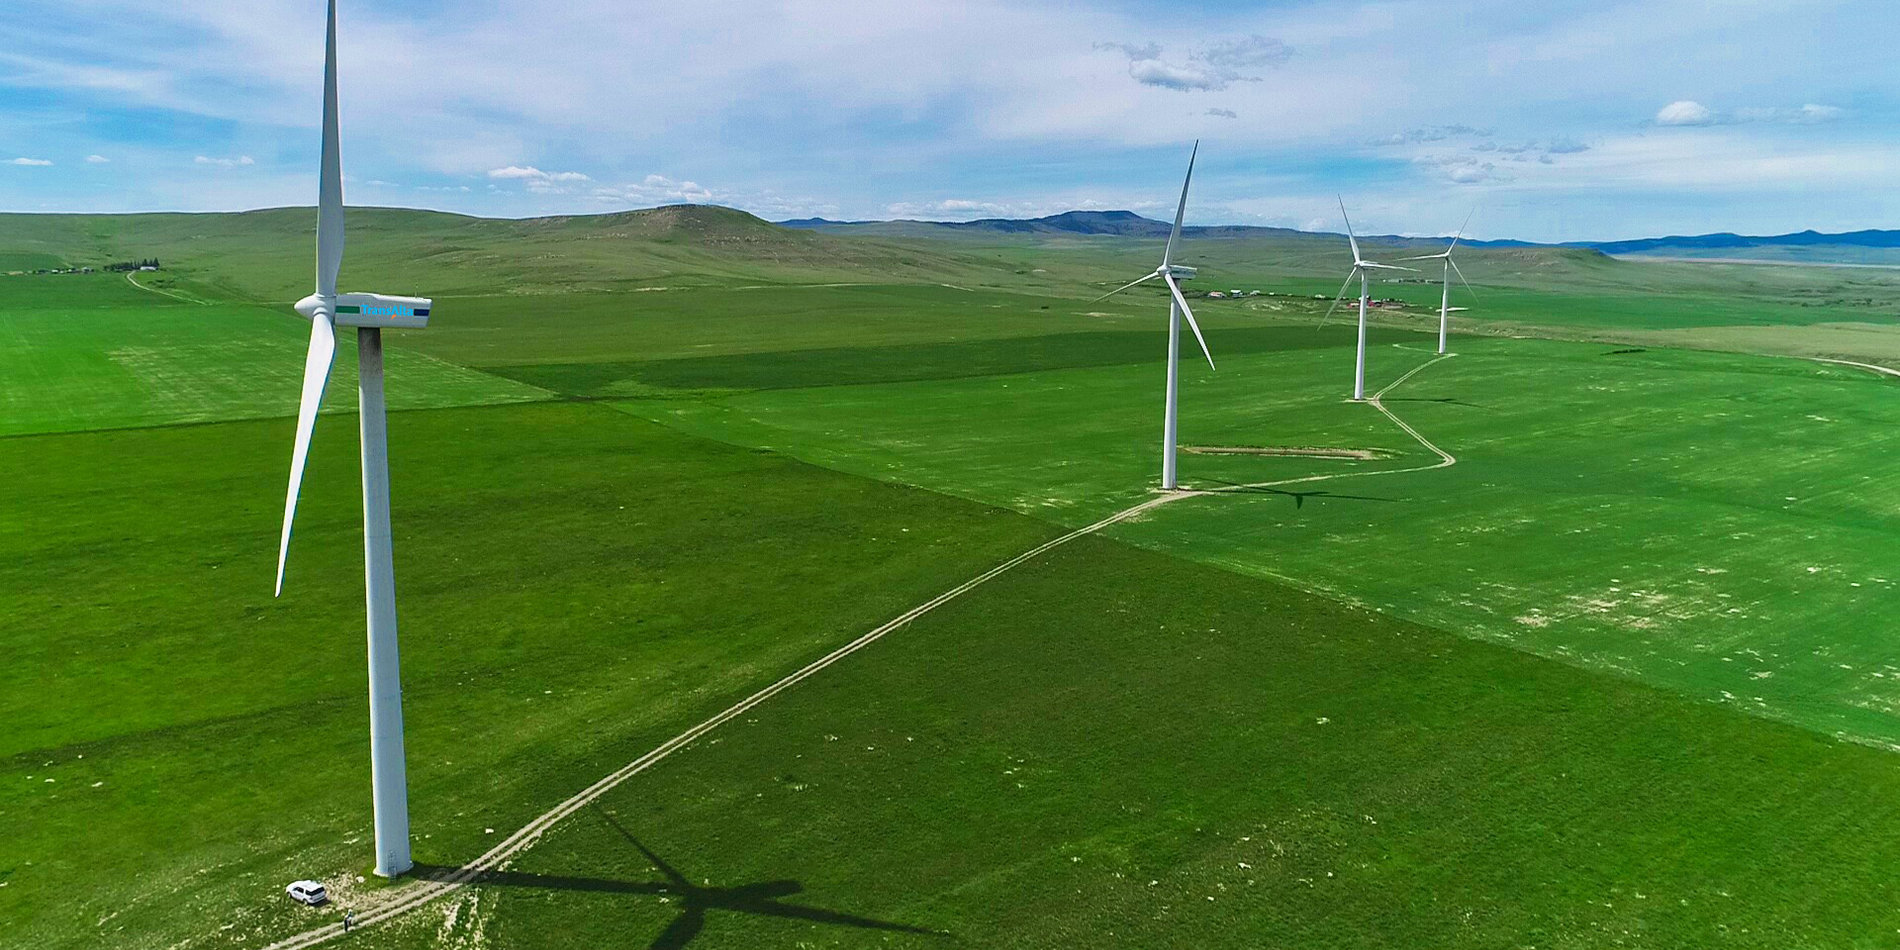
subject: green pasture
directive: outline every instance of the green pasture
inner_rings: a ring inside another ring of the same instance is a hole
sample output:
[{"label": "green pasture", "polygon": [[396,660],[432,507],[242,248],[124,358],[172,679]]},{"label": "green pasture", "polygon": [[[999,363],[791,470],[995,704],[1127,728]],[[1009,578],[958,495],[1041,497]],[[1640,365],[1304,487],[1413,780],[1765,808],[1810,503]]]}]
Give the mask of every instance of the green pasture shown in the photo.
[{"label": "green pasture", "polygon": [[[310,330],[288,307],[270,309],[235,303],[193,304],[134,288],[119,274],[0,279],[0,436],[50,432],[295,415]],[[388,331],[388,403],[395,409],[523,401],[547,397],[543,391],[423,355],[403,346],[404,331]],[[327,411],[354,410],[356,394],[355,335],[343,328],[325,402]]]},{"label": "green pasture", "polygon": [[[1084,539],[920,620],[605,797],[503,870],[397,925],[361,935],[368,947],[1216,947],[1882,946],[1900,923],[1897,888],[1879,857],[1900,840],[1900,788],[1893,756],[1358,610],[1286,587],[1097,539]],[[675,868],[698,892],[671,883],[643,849]],[[784,904],[816,911],[810,918],[774,916]],[[677,928],[699,908],[699,934]]]},{"label": "green pasture", "polygon": [[[1879,622],[1900,585],[1900,477],[1889,471],[1900,419],[1895,383],[1861,370],[1796,360],[1532,341],[1459,338],[1458,356],[1422,371],[1384,403],[1460,461],[1455,467],[1379,477],[1374,473],[1430,465],[1436,458],[1368,406],[1349,404],[1350,347],[1248,351],[1225,357],[1220,373],[1190,366],[1183,374],[1181,441],[1208,447],[1311,446],[1377,449],[1380,461],[1182,454],[1183,481],[1213,490],[1346,473],[1350,477],[1266,486],[1168,505],[1113,534],[1177,555],[1294,584],[1426,623],[1862,740],[1900,744],[1900,648]],[[752,391],[693,400],[633,401],[621,407],[702,435],[786,452],[829,466],[1010,507],[1064,524],[1082,525],[1143,498],[1159,470],[1160,368],[1152,363],[880,385]],[[1431,358],[1425,341],[1386,340],[1370,354],[1370,391]]]},{"label": "green pasture", "polygon": [[[0,881],[0,947],[244,945],[308,922],[283,907],[282,883],[305,875],[324,877],[349,901],[369,837],[358,490],[353,430],[319,426],[283,598],[270,595],[290,420],[12,438],[0,454],[0,590],[0,722]],[[770,680],[1053,533],[1046,523],[675,434],[602,407],[565,404],[394,413],[390,421],[409,765],[418,861],[460,864],[572,792]]]},{"label": "green pasture", "polygon": [[[1447,468],[1374,407],[1350,402],[1352,331],[1343,315],[1317,327],[1342,255],[1317,237],[1191,241],[1197,290],[1255,288],[1283,294],[1195,303],[1220,367],[1210,372],[1183,335],[1182,480],[1212,494],[1172,501],[997,577],[719,729],[561,824],[506,868],[411,916],[348,937],[371,947],[1304,947],[1896,946],[1900,896],[1883,859],[1900,835],[1900,656],[1880,619],[1896,604],[1900,380],[1805,360],[1679,348],[1900,360],[1900,278],[1880,271],[1623,261],[1571,250],[1473,250],[1479,309],[1459,316],[1454,358],[1430,364],[1435,285],[1380,286],[1409,305],[1377,315],[1368,376],[1384,405],[1458,460]],[[1065,531],[1151,498],[1158,473],[1165,303],[1149,286],[1101,303],[1093,296],[1152,267],[1157,245],[1129,240],[858,238],[786,232],[729,211],[694,209],[516,221],[354,208],[344,286],[438,297],[429,330],[389,333],[390,439],[415,852],[425,878],[469,861],[545,810],[717,711],[915,605]],[[144,291],[117,274],[0,276],[0,948],[255,948],[389,896],[367,873],[370,832],[352,335],[343,333],[281,600],[269,592],[307,327],[287,307],[309,289],[311,211],[280,209],[239,215],[0,216],[0,261],[163,259]],[[288,904],[283,883],[319,877],[338,899],[316,911]],[[1365,461],[1244,453],[1279,447],[1370,449]]]}]

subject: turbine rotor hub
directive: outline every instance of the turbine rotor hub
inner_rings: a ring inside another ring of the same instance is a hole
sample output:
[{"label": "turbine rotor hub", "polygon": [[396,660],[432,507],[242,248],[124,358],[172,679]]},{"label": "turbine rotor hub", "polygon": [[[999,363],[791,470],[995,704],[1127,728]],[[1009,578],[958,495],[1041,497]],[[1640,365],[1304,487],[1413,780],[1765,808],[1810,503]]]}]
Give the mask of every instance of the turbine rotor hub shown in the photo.
[{"label": "turbine rotor hub", "polygon": [[315,294],[311,294],[294,303],[294,310],[307,319],[314,319],[318,312],[327,312],[335,316],[334,297],[328,298]]}]

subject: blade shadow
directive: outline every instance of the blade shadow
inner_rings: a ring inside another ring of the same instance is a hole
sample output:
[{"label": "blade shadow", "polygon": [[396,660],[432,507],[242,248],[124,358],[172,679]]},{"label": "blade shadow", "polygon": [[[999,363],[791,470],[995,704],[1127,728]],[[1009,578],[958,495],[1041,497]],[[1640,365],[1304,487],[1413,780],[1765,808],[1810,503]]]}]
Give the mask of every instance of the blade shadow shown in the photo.
[{"label": "blade shadow", "polygon": [[[803,892],[803,885],[795,880],[777,880],[730,886],[697,885],[636,838],[608,813],[595,808],[595,812],[661,873],[665,881],[628,881],[499,870],[479,873],[467,881],[468,885],[535,888],[583,892],[655,896],[677,905],[679,914],[649,945],[650,950],[682,950],[702,932],[709,910],[806,921],[821,924],[942,937],[950,935],[942,931],[783,901],[787,897]],[[413,874],[423,880],[448,880],[458,875],[458,868],[418,864]]]},{"label": "blade shadow", "polygon": [[1439,397],[1435,398],[1417,397],[1387,397],[1381,400],[1387,403],[1401,402],[1445,404],[1487,410],[1492,408],[1488,406],[1474,403],[1452,397]]},{"label": "blade shadow", "polygon": [[1371,496],[1340,494],[1326,490],[1294,491],[1270,487],[1249,485],[1221,479],[1207,479],[1206,481],[1225,486],[1226,491],[1236,494],[1249,494],[1278,495],[1290,497],[1295,501],[1296,509],[1301,509],[1307,499],[1348,500],[1387,503],[1401,503],[1402,499]]}]

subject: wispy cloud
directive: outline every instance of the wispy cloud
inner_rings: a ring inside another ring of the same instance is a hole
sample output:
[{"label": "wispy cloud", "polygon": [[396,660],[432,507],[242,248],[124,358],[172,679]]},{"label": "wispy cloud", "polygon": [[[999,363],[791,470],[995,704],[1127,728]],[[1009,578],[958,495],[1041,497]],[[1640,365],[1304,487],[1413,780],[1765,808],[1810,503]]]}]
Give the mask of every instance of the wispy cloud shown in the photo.
[{"label": "wispy cloud", "polygon": [[1185,62],[1171,62],[1162,58],[1163,46],[1153,42],[1142,45],[1114,42],[1096,43],[1094,49],[1119,51],[1129,59],[1129,75],[1141,84],[1182,91],[1216,91],[1225,89],[1234,82],[1258,82],[1262,77],[1250,74],[1260,69],[1282,65],[1292,54],[1291,48],[1283,41],[1256,34],[1245,38],[1220,42],[1190,54]]},{"label": "wispy cloud", "polygon": [[205,166],[211,166],[225,168],[232,168],[242,166],[250,166],[256,163],[250,155],[242,155],[235,157],[211,157],[203,155],[197,155],[194,159],[194,164]]},{"label": "wispy cloud", "polygon": [[1415,165],[1435,170],[1443,181],[1464,185],[1513,181],[1513,176],[1501,170],[1494,161],[1463,155],[1427,154],[1414,159]]},{"label": "wispy cloud", "polygon": [[504,167],[492,169],[486,174],[491,181],[513,181],[521,183],[528,192],[541,195],[575,194],[576,186],[593,180],[588,174],[572,171],[547,172],[533,166],[508,165]]},{"label": "wispy cloud", "polygon": [[579,171],[543,171],[532,165],[506,165],[497,169],[488,169],[488,179],[492,182],[521,182],[521,186],[533,194],[548,196],[555,194],[578,194],[581,184],[594,180]]},{"label": "wispy cloud", "polygon": [[1745,108],[1736,110],[1735,117],[1739,122],[1777,122],[1808,125],[1835,121],[1844,117],[1847,111],[1838,107],[1811,103],[1793,109],[1773,108]]},{"label": "wispy cloud", "polygon": [[490,179],[506,180],[510,179],[571,182],[592,180],[587,174],[576,172],[546,172],[532,166],[511,166],[489,170],[487,174]]},{"label": "wispy cloud", "polygon": [[1385,145],[1401,145],[1439,142],[1457,138],[1488,138],[1494,134],[1491,129],[1482,129],[1467,125],[1451,124],[1410,129],[1376,140],[1374,144]]},{"label": "wispy cloud", "polygon": [[640,205],[670,202],[699,202],[726,203],[730,196],[720,195],[692,180],[677,180],[661,174],[648,174],[639,182],[599,186],[592,189],[591,196],[597,200],[611,203]]},{"label": "wispy cloud", "polygon": [[1810,103],[1797,108],[1767,107],[1746,107],[1727,112],[1719,112],[1692,100],[1681,100],[1665,105],[1654,117],[1655,124],[1665,126],[1690,127],[1763,122],[1803,125],[1814,125],[1836,121],[1844,117],[1847,111],[1839,107]]},{"label": "wispy cloud", "polygon": [[89,154],[84,160],[90,164],[100,164],[109,163],[111,159],[99,154]]},{"label": "wispy cloud", "polygon": [[51,160],[26,157],[18,157],[11,160],[9,164],[20,166],[50,166],[54,164]]},{"label": "wispy cloud", "polygon": [[[364,179],[407,183],[382,193],[476,214],[544,214],[697,199],[787,216],[871,217],[898,203],[928,216],[1047,213],[1097,200],[1112,208],[1171,199],[1172,147],[1206,135],[1209,173],[1196,180],[1191,219],[1303,222],[1324,212],[1341,189],[1382,210],[1394,230],[1434,228],[1461,216],[1475,189],[1503,192],[1484,219],[1496,235],[1609,238],[1688,228],[1748,230],[1872,227],[1900,218],[1900,193],[1872,187],[1875,146],[1900,148],[1900,118],[1869,92],[1892,85],[1887,38],[1900,28],[1900,4],[1767,0],[1728,3],[1713,17],[1707,0],[1524,5],[1523,0],[1462,0],[1451,6],[1383,0],[1295,0],[1183,10],[1153,3],[933,0],[880,4],[725,0],[712,17],[703,5],[571,0],[557,4],[445,4],[366,0],[341,25],[346,169]],[[322,5],[294,2],[83,0],[87,30],[71,29],[71,0],[0,0],[9,6],[0,70],[1,120],[9,147],[61,166],[0,176],[0,207],[55,210],[216,209],[307,202],[320,105]],[[1655,119],[1671,100],[1695,101],[1708,125],[1672,127]],[[76,174],[89,152],[112,158],[113,173]],[[560,49],[559,56],[519,57],[522,49]],[[489,177],[504,168],[535,169],[524,177]]]}]

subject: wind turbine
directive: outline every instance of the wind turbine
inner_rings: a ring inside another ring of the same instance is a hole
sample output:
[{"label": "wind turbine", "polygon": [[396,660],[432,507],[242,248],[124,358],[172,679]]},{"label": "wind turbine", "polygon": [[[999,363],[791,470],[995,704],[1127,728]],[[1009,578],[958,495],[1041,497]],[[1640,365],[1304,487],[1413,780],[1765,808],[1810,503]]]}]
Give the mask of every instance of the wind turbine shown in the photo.
[{"label": "wind turbine", "polygon": [[1347,229],[1353,257],[1353,263],[1348,275],[1322,322],[1330,318],[1355,276],[1360,280],[1360,294],[1358,304],[1357,350],[1353,394],[1353,401],[1361,401],[1364,397],[1364,378],[1367,332],[1367,317],[1369,301],[1369,270],[1376,269],[1411,271],[1416,269],[1367,261],[1362,255],[1341,198],[1339,204]]},{"label": "wind turbine", "polygon": [[1468,224],[1474,209],[1457,231],[1446,250],[1437,254],[1419,256],[1401,259],[1407,261],[1414,261],[1442,259],[1444,263],[1444,274],[1441,283],[1442,290],[1441,301],[1441,316],[1437,353],[1444,354],[1447,348],[1448,314],[1454,309],[1449,305],[1449,282],[1454,272],[1475,299],[1477,295],[1455,263],[1451,255],[1462,235],[1462,231]]},{"label": "wind turbine", "polygon": [[1171,491],[1177,488],[1176,465],[1177,400],[1179,355],[1179,331],[1181,318],[1185,317],[1212,369],[1214,364],[1204,338],[1178,285],[1177,279],[1191,279],[1195,273],[1194,268],[1173,264],[1172,259],[1181,231],[1185,206],[1198,146],[1197,140],[1192,152],[1177,211],[1160,266],[1152,272],[1096,299],[1102,300],[1159,276],[1167,285],[1171,294],[1168,345],[1161,489]]},{"label": "wind turbine", "polygon": [[344,229],[337,108],[335,0],[328,3],[316,261],[316,292],[294,304],[297,312],[312,322],[281,534],[276,593],[281,595],[295,512],[316,419],[335,355],[335,326],[358,328],[360,440],[363,498],[372,788],[377,875],[392,877],[411,868],[391,537],[381,330],[385,327],[423,328],[432,309],[430,299],[363,293],[337,293],[336,284],[344,247]]}]

